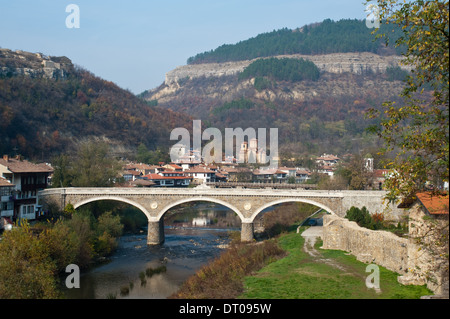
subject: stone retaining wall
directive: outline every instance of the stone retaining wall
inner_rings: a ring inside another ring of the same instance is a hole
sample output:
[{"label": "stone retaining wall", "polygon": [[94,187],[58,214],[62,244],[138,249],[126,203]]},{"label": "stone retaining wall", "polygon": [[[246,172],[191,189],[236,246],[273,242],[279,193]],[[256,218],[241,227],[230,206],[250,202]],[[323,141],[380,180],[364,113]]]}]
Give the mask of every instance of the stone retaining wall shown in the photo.
[{"label": "stone retaining wall", "polygon": [[397,236],[387,231],[373,231],[359,226],[355,223],[334,215],[325,215],[323,229],[323,248],[341,250],[349,252],[359,260],[366,263],[374,263],[401,274],[406,274],[408,265],[408,240]]}]

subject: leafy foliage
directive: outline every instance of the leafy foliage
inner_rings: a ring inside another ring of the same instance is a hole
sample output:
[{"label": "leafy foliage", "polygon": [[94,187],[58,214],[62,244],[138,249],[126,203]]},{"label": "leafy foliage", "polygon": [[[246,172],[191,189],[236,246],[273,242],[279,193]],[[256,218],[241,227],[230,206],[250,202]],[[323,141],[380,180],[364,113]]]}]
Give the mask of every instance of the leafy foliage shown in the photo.
[{"label": "leafy foliage", "polygon": [[110,155],[110,148],[108,144],[104,142],[87,141],[79,145],[76,153],[72,155],[62,154],[54,159],[54,166],[55,172],[53,178],[53,187],[107,187],[113,185],[121,167],[120,162]]},{"label": "leafy foliage", "polygon": [[97,219],[88,210],[74,213],[70,218],[60,219],[54,223],[38,224],[32,228],[24,221],[21,226],[13,228],[13,230],[4,233],[0,245],[0,299],[48,299],[61,298],[62,294],[58,290],[58,274],[64,271],[67,265],[75,264],[82,268],[90,266],[95,258],[109,255],[117,245],[116,238],[122,235],[122,227],[119,216],[106,212]]},{"label": "leafy foliage", "polygon": [[[383,113],[374,109],[369,112],[369,116],[381,118],[380,124],[376,130],[385,143],[384,152],[397,152],[395,159],[390,166],[395,172],[385,185],[389,190],[389,199],[394,200],[400,197],[413,198],[414,193],[425,188],[427,182],[432,182],[436,187],[449,180],[449,40],[449,2],[436,0],[432,1],[424,1],[420,0],[401,3],[394,1],[378,0],[377,3],[381,13],[381,17],[389,23],[394,24],[401,28],[402,32],[395,42],[397,46],[401,45],[406,47],[403,63],[414,67],[412,74],[408,77],[402,93],[403,102],[400,104],[390,101],[383,103]],[[377,37],[383,37],[388,41],[394,41],[389,35],[380,31]],[[427,87],[431,88],[431,94],[423,89]]]},{"label": "leafy foliage", "polygon": [[25,224],[21,227],[15,228],[9,232],[4,233],[2,241],[0,241],[0,298],[5,299],[49,299],[58,298],[59,294],[56,287],[56,281],[54,276],[56,272],[56,266],[49,253],[48,248],[43,241],[36,237],[32,232],[29,225]]},{"label": "leafy foliage", "polygon": [[352,206],[347,212],[345,218],[346,218],[351,221],[355,221],[359,226],[374,230],[376,230],[382,228],[382,219],[381,219],[379,214],[374,215],[375,217],[376,218],[372,218],[371,214],[369,212],[366,207],[359,208]]}]

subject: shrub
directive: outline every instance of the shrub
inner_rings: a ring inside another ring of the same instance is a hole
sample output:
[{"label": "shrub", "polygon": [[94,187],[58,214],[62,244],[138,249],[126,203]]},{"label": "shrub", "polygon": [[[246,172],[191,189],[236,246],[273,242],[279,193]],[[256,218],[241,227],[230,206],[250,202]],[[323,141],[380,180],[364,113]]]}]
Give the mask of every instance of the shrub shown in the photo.
[{"label": "shrub", "polygon": [[29,227],[25,224],[20,227],[15,228],[11,231],[4,234],[2,241],[0,241],[0,298],[23,299],[51,299],[61,297],[57,289],[55,276],[56,270],[55,264],[49,256],[48,249],[41,240],[30,231]]},{"label": "shrub", "polygon": [[368,211],[365,206],[362,209],[352,206],[347,212],[345,217],[351,221],[355,221],[359,226],[367,228],[373,230],[378,230],[383,228],[384,217],[382,213],[376,213],[372,215]]},{"label": "shrub", "polygon": [[60,220],[54,224],[51,228],[46,229],[41,235],[41,239],[47,248],[50,256],[54,261],[58,272],[64,271],[66,266],[75,262],[76,260],[80,245],[79,238],[75,232],[68,227],[69,226]]},{"label": "shrub", "polygon": [[346,213],[345,219],[346,218],[351,221],[355,221],[359,226],[363,227],[370,228],[369,226],[371,225],[372,219],[370,214],[366,208],[365,205],[362,209],[352,206]]},{"label": "shrub", "polygon": [[247,244],[239,242],[233,242],[227,250],[209,264],[200,269],[196,274],[188,279],[177,293],[173,294],[170,298],[177,299],[175,298],[213,299],[232,298],[238,296],[243,290],[243,286],[242,279],[246,276],[285,254],[284,250],[280,248],[276,242],[271,240],[256,244]]}]

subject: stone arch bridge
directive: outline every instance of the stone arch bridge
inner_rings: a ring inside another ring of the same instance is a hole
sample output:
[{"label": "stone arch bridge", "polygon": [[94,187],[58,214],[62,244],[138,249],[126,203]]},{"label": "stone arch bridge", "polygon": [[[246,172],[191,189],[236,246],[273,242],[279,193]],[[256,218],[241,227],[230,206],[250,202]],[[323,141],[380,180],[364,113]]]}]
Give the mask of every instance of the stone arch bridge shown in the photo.
[{"label": "stone arch bridge", "polygon": [[183,203],[201,201],[217,203],[229,208],[239,216],[242,222],[241,241],[251,241],[254,235],[253,222],[265,209],[274,205],[290,202],[298,202],[309,203],[325,210],[330,213],[343,217],[348,209],[352,206],[359,207],[365,206],[371,213],[389,211],[390,216],[397,219],[403,212],[394,206],[388,207],[383,202],[385,191],[333,191],[266,189],[238,189],[210,188],[205,186],[194,188],[167,188],[163,189],[149,188],[68,188],[46,189],[38,193],[38,202],[45,208],[52,204],[62,210],[67,204],[71,203],[75,209],[90,202],[105,200],[119,201],[127,203],[141,210],[148,219],[148,227],[147,244],[152,245],[162,244],[164,240],[164,214],[170,209]]}]

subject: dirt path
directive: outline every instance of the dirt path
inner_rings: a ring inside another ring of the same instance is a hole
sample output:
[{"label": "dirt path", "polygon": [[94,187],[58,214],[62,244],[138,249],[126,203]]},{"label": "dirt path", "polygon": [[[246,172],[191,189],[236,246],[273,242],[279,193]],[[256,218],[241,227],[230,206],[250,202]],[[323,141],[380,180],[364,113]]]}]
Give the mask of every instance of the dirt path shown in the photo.
[{"label": "dirt path", "polygon": [[303,248],[305,252],[306,252],[312,257],[319,262],[325,263],[333,267],[343,271],[347,270],[341,265],[334,260],[324,258],[320,252],[316,250],[314,246],[317,238],[322,236],[323,228],[322,226],[315,226],[309,228],[302,233],[302,237],[306,238],[305,239],[305,243]]},{"label": "dirt path", "polygon": [[[363,281],[366,278],[360,275],[349,269],[335,260],[325,258],[314,246],[317,238],[322,236],[323,228],[322,226],[314,226],[305,230],[301,236],[305,238],[305,242],[303,250],[307,253],[317,262],[324,263],[330,266],[338,269],[342,271],[346,274],[352,275],[358,277],[360,277]],[[381,290],[379,288],[375,288],[377,293],[381,293]]]}]

